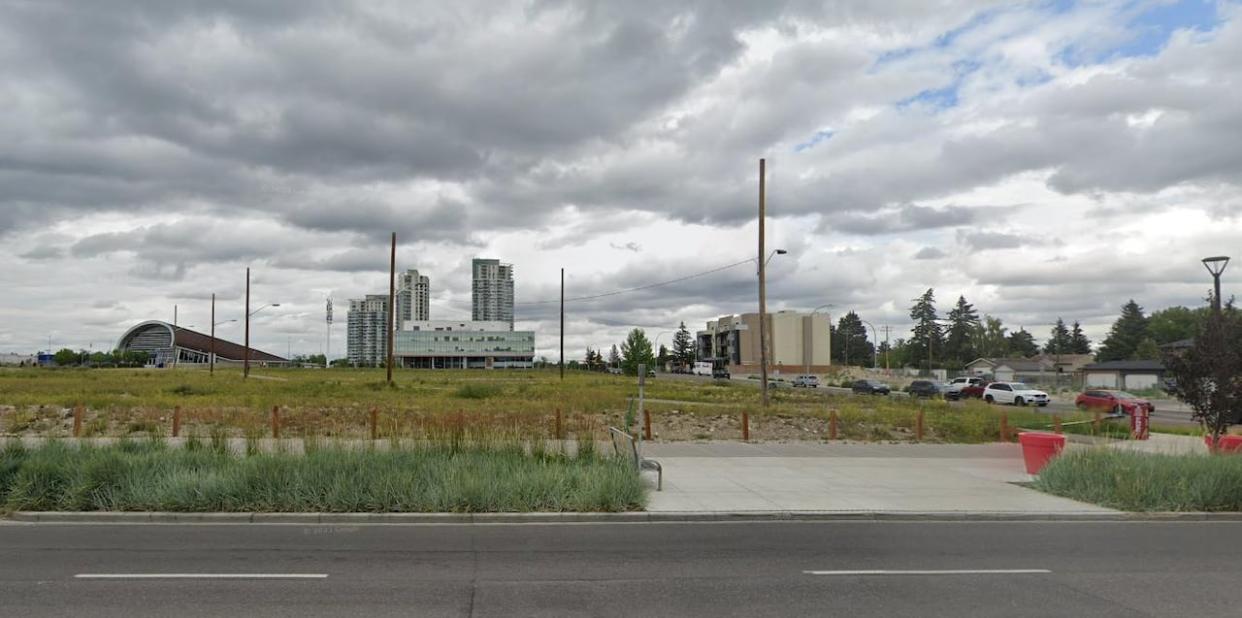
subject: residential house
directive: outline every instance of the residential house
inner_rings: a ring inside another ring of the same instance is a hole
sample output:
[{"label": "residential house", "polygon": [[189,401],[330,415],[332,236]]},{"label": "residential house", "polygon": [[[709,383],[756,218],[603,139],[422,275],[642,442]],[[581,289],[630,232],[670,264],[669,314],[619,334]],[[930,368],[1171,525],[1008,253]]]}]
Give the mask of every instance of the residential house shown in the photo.
[{"label": "residential house", "polygon": [[1082,368],[1086,387],[1132,390],[1155,388],[1159,386],[1166,370],[1162,363],[1156,360],[1121,360],[1088,364]]}]

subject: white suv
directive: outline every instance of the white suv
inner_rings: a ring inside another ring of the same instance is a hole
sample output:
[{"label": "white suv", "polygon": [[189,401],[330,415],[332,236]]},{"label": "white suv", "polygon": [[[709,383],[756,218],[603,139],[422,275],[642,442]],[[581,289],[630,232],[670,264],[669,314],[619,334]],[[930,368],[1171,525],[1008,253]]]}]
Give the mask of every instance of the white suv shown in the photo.
[{"label": "white suv", "polygon": [[962,389],[968,386],[976,386],[981,385],[986,381],[980,377],[958,377],[948,383],[944,395],[946,399],[956,400],[960,398]]},{"label": "white suv", "polygon": [[798,375],[793,381],[791,386],[795,387],[819,388],[819,381],[817,376],[813,375]]},{"label": "white suv", "polygon": [[1029,404],[1034,404],[1040,406],[1047,406],[1049,402],[1047,393],[1032,388],[1022,383],[1016,382],[995,382],[988,385],[983,392],[983,399],[988,403],[1001,403],[1022,406]]}]

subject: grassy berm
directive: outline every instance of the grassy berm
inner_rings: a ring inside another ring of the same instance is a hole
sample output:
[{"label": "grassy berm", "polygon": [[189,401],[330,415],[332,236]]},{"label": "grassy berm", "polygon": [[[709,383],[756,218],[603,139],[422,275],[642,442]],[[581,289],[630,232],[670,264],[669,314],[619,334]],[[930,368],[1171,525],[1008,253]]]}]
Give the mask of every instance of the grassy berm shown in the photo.
[{"label": "grassy berm", "polygon": [[1242,457],[1231,455],[1158,455],[1097,449],[1067,453],[1055,459],[1042,470],[1034,486],[1047,493],[1127,511],[1242,511]]},{"label": "grassy berm", "polygon": [[32,448],[12,443],[0,449],[0,510],[87,511],[271,512],[445,512],[620,511],[640,509],[645,503],[645,490],[635,470],[623,460],[588,452],[575,456],[552,452],[530,452],[521,446],[422,445],[384,449],[315,448],[304,454],[281,452],[238,455],[213,442],[192,440],[183,448],[166,446],[163,441],[141,440],[103,446],[73,445],[54,441]]}]

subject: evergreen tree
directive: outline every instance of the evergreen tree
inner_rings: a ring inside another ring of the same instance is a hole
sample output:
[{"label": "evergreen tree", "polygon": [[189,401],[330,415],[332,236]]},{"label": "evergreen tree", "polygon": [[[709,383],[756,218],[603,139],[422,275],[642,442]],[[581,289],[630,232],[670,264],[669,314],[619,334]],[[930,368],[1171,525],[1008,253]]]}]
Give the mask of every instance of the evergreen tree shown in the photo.
[{"label": "evergreen tree", "polygon": [[1009,340],[1004,326],[1000,319],[989,315],[985,315],[982,323],[977,325],[972,331],[972,339],[974,348],[979,357],[988,358],[1001,358],[1009,355]]},{"label": "evergreen tree", "polygon": [[631,331],[621,346],[621,366],[626,375],[638,375],[638,365],[645,364],[649,370],[655,368],[655,358],[650,340],[646,336],[642,329],[636,328]]},{"label": "evergreen tree", "polygon": [[973,305],[969,304],[963,296],[959,296],[956,306],[948,314],[949,325],[947,338],[945,342],[945,360],[950,361],[955,365],[963,365],[977,358],[971,335],[974,329],[979,323],[979,316]]},{"label": "evergreen tree", "polygon": [[1142,309],[1132,298],[1122,308],[1121,315],[1111,328],[1097,355],[1097,361],[1102,362],[1116,360],[1124,360],[1132,358],[1143,339],[1147,338],[1147,320]]},{"label": "evergreen tree", "polygon": [[621,362],[621,357],[618,351],[616,344],[613,344],[609,354],[608,361],[609,367],[619,367]]},{"label": "evergreen tree", "polygon": [[684,367],[688,367],[692,365],[696,357],[694,346],[694,342],[684,322],[681,322],[679,328],[674,335],[673,340],[673,347],[672,354],[675,361]]},{"label": "evergreen tree", "polygon": [[929,288],[921,297],[915,300],[915,304],[911,307],[910,316],[914,323],[912,335],[907,343],[908,361],[915,365],[926,365],[929,359],[929,349],[932,359],[943,356],[944,349],[942,328],[937,322],[938,318],[934,302],[934,290]]},{"label": "evergreen tree", "polygon": [[1029,358],[1038,355],[1039,348],[1031,334],[1022,327],[1017,331],[1011,333],[1008,339],[1008,346],[1009,354],[1016,357]]},{"label": "evergreen tree", "polygon": [[851,311],[840,318],[838,325],[834,328],[830,327],[832,355],[833,360],[845,365],[872,366],[875,353],[874,345],[868,340],[866,327],[855,312]]},{"label": "evergreen tree", "polygon": [[1044,354],[1060,355],[1072,353],[1073,346],[1072,337],[1062,318],[1058,317],[1055,325],[1051,330],[1049,339],[1044,348]]},{"label": "evergreen tree", "polygon": [[664,344],[660,344],[656,357],[657,365],[662,368],[672,359],[668,349]]},{"label": "evergreen tree", "polygon": [[1071,345],[1072,353],[1077,354],[1091,354],[1091,343],[1082,330],[1080,323],[1075,321],[1072,328],[1071,337]]}]

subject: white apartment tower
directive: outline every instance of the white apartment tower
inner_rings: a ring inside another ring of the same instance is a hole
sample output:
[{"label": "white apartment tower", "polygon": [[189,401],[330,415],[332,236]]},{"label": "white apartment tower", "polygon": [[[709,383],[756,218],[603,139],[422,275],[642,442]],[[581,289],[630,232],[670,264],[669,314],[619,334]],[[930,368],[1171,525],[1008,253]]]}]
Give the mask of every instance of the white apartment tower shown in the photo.
[{"label": "white apartment tower", "polygon": [[387,353],[388,313],[388,295],[368,295],[362,299],[353,299],[349,301],[347,340],[347,357],[351,365],[362,366],[379,366],[385,364]]},{"label": "white apartment tower", "polygon": [[495,321],[508,323],[511,331],[514,323],[514,292],[513,269],[512,264],[503,264],[497,259],[474,258],[472,262],[473,283],[472,288],[472,321]]},{"label": "white apartment tower", "polygon": [[396,330],[402,330],[405,323],[413,321],[426,321],[430,319],[429,304],[430,291],[429,278],[420,274],[417,269],[410,269],[399,275],[399,279],[397,283],[398,289],[396,293]]}]

